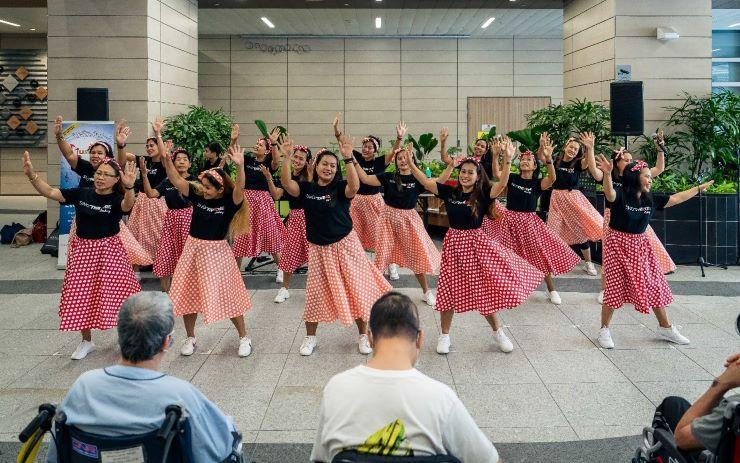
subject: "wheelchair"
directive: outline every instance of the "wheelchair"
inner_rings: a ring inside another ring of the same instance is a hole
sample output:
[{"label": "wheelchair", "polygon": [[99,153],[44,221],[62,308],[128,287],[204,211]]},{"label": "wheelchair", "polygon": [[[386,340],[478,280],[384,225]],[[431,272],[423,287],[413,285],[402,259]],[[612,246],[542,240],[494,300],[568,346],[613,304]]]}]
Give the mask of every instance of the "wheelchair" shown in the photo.
[{"label": "wheelchair", "polygon": [[[678,448],[672,432],[660,413],[656,413],[652,426],[644,428],[642,437],[643,443],[636,451],[631,463],[691,463]],[[714,451],[704,450],[699,455],[697,460],[701,463],[740,463],[740,403],[733,409],[728,409],[724,418],[719,446]]]},{"label": "wheelchair", "polygon": [[354,450],[346,450],[338,454],[332,459],[332,463],[461,463],[459,459],[451,455],[414,456],[416,457],[359,454]]},{"label": "wheelchair", "polygon": [[[39,407],[38,414],[18,436],[23,445],[17,459],[18,463],[34,462],[44,435],[54,426],[55,432],[51,434],[56,446],[58,463],[99,463],[103,461],[157,463],[196,463],[193,456],[191,432],[187,415],[179,405],[170,405],[166,407],[164,421],[160,427],[150,432],[132,436],[104,436],[83,431],[72,425],[66,423],[66,416],[52,404],[44,404]],[[234,439],[231,453],[222,463],[243,463],[242,448],[242,437],[240,433],[232,432]]]}]

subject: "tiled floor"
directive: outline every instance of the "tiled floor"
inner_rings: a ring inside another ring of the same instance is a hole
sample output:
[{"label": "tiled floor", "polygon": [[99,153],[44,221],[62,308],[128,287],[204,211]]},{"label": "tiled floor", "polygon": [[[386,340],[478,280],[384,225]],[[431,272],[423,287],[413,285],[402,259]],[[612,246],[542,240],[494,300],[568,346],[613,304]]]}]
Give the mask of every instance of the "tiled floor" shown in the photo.
[{"label": "tiled floor", "polygon": [[[612,330],[618,348],[606,352],[595,345],[600,309],[592,292],[562,291],[562,306],[548,304],[542,291],[535,293],[522,307],[500,314],[516,350],[508,355],[499,352],[492,341],[491,332],[483,318],[475,313],[454,316],[451,354],[441,357],[433,350],[438,332],[439,315],[420,301],[421,291],[404,277],[400,289],[419,303],[426,337],[419,364],[420,370],[454,388],[479,424],[495,443],[577,441],[637,435],[650,420],[655,406],[667,395],[682,395],[694,401],[722,369],[722,361],[729,353],[740,350],[740,339],[734,331],[734,321],[740,310],[740,268],[708,271],[712,281],[721,283],[723,297],[708,291],[696,268],[682,267],[670,279],[677,296],[668,314],[692,341],[690,346],[677,348],[654,338],[655,319],[626,308],[615,314]],[[301,357],[297,352],[304,333],[301,318],[305,290],[294,289],[288,302],[278,305],[271,302],[278,288],[267,275],[247,276],[245,281],[250,292],[254,308],[246,314],[255,352],[245,360],[236,357],[237,335],[228,321],[198,328],[199,349],[191,358],[180,357],[175,348],[166,355],[165,370],[192,382],[232,416],[250,444],[307,444],[313,441],[321,389],[330,376],[367,360],[357,352],[357,328],[337,325],[320,325],[318,347],[312,357]],[[0,254],[0,441],[12,441],[42,401],[58,402],[81,372],[115,362],[117,354],[115,332],[93,333],[97,348],[84,362],[68,359],[79,335],[59,332],[57,313],[62,272],[55,269],[55,259],[39,254],[37,245],[15,250],[3,245]],[[561,278],[561,287],[592,288],[598,281],[579,271]],[[185,337],[181,322],[176,328],[177,344]],[[286,449],[303,456],[306,445]],[[296,276],[296,286],[302,287],[304,277]]]}]

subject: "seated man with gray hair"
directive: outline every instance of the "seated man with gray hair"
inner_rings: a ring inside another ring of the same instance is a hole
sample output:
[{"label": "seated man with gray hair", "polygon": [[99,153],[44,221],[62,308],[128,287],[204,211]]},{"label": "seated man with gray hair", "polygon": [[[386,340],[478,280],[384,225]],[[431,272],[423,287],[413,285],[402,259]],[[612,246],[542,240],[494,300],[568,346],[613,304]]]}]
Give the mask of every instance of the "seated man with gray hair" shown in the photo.
[{"label": "seated man with gray hair", "polygon": [[[57,410],[66,413],[67,423],[87,432],[105,436],[128,436],[146,433],[159,428],[164,420],[166,406],[174,404],[180,405],[187,411],[192,435],[192,450],[196,462],[221,462],[231,454],[235,428],[231,420],[190,383],[158,371],[165,353],[173,344],[174,317],[170,296],[161,292],[143,292],[132,295],[123,303],[119,312],[117,328],[121,357],[117,365],[85,372],[75,382]],[[57,462],[56,447],[51,439],[46,462]]]}]

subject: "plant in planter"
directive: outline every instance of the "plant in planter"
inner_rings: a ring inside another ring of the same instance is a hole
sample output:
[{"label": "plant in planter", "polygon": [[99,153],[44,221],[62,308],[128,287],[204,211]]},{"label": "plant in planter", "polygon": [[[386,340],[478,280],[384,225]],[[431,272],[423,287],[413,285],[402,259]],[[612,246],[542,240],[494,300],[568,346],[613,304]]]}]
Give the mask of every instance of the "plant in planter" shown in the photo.
[{"label": "plant in planter", "polygon": [[432,133],[425,133],[420,135],[418,141],[411,135],[409,133],[404,141],[404,144],[412,143],[416,153],[415,153],[418,160],[422,160],[426,154],[430,153],[437,145],[438,141]]},{"label": "plant in planter", "polygon": [[203,163],[203,151],[210,142],[218,142],[225,147],[229,145],[230,141],[231,127],[234,122],[231,117],[221,109],[211,111],[201,106],[190,106],[188,112],[166,118],[162,135],[164,139],[172,140],[175,147],[183,147],[192,156],[194,169]]}]

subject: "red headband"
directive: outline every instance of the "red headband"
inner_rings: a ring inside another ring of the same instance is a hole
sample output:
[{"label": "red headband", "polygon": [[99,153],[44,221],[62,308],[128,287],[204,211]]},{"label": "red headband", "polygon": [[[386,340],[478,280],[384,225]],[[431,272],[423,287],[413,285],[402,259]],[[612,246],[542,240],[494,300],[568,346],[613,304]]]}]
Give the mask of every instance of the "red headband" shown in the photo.
[{"label": "red headband", "polygon": [[271,139],[270,141],[269,137],[265,137],[261,138],[258,138],[258,144],[260,140],[264,140],[265,141],[266,149],[269,152],[271,150],[272,144]]},{"label": "red headband", "polygon": [[122,171],[122,167],[121,166],[115,159],[111,158],[104,158],[100,163],[100,165],[105,164],[112,164],[116,166],[117,166],[118,170],[121,171]]},{"label": "red headband", "polygon": [[219,173],[214,169],[209,169],[199,174],[198,179],[202,182],[203,178],[205,178],[206,174],[210,175],[216,182],[219,186],[223,186],[223,179]]},{"label": "red headband", "polygon": [[642,160],[639,160],[634,162],[635,165],[630,169],[632,172],[636,172],[641,170],[644,168],[648,168],[648,166],[646,162]]},{"label": "red headband", "polygon": [[371,142],[373,145],[376,152],[377,152],[379,148],[379,144],[377,140],[375,138],[371,137],[365,137],[363,140],[363,144],[367,142]]},{"label": "red headband", "polygon": [[321,154],[326,153],[331,153],[331,151],[326,148],[321,148],[316,154],[317,159]]},{"label": "red headband", "polygon": [[534,157],[534,155],[532,151],[530,150],[526,150],[526,151],[520,154],[520,158],[526,156],[530,156]]},{"label": "red headband", "polygon": [[293,149],[295,150],[293,151],[300,151],[305,153],[309,155],[310,151],[308,147],[304,145],[295,145]]},{"label": "red headband", "polygon": [[189,160],[189,153],[184,148],[180,147],[176,148],[171,152],[171,159],[174,160],[178,154],[185,153]]}]

